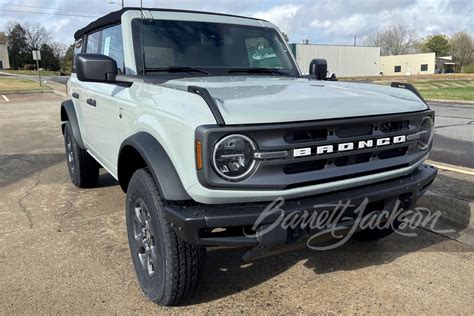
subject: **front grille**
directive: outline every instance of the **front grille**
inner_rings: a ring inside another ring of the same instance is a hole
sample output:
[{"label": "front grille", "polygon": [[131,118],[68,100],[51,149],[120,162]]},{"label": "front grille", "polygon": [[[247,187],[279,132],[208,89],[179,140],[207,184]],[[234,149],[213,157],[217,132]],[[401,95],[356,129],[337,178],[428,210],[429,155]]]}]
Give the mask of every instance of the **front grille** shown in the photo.
[{"label": "front grille", "polygon": [[[209,155],[214,144],[223,137],[232,133],[241,133],[253,139],[257,145],[259,152],[288,152],[282,158],[267,160],[259,160],[259,165],[253,175],[239,182],[230,182],[220,178],[214,172],[209,163],[197,172],[201,183],[208,187],[233,188],[264,190],[273,189],[277,190],[300,187],[311,184],[323,183],[393,170],[412,165],[426,155],[426,151],[420,150],[417,145],[417,140],[408,138],[409,135],[417,133],[423,119],[428,115],[433,115],[432,110],[422,112],[385,116],[295,123],[242,126],[210,127],[204,126],[197,129],[196,138],[202,141],[207,151],[203,151],[203,161],[210,161]],[[384,139],[388,138],[392,141],[387,145],[362,146],[359,144]],[[317,152],[324,146],[332,146],[333,152]],[[406,136],[406,141],[398,143],[393,142],[394,137]],[[305,155],[294,155],[296,149],[305,149]],[[348,149],[341,145],[353,143],[353,149]]]}]

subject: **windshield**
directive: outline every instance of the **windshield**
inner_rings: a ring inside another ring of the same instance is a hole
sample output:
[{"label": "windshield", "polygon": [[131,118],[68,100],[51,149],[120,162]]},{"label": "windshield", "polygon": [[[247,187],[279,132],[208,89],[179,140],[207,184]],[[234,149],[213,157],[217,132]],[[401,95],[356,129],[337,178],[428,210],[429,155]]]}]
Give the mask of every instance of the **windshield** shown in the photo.
[{"label": "windshield", "polygon": [[195,75],[220,75],[245,73],[247,74],[284,75],[298,76],[299,73],[284,43],[276,30],[272,28],[205,22],[162,20],[145,20],[143,26],[143,35],[139,19],[133,21],[133,30],[136,41],[135,53],[137,57],[137,65],[141,73],[142,64],[142,51],[141,42],[143,38],[144,46],[145,70],[152,73],[183,72]]}]

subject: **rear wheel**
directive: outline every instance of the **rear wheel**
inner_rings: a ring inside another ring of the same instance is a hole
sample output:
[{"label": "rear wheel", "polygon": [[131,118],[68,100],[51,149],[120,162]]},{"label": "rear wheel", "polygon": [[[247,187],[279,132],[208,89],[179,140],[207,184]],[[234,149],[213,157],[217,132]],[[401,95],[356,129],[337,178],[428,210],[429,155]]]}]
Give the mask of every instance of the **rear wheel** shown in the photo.
[{"label": "rear wheel", "polygon": [[164,201],[161,197],[150,173],[145,169],[139,169],[133,174],[127,190],[126,215],[128,237],[132,260],[137,277],[143,292],[154,302],[164,306],[179,305],[190,299],[195,292],[205,259],[205,248],[197,247],[180,240],[171,227],[163,211]]},{"label": "rear wheel", "polygon": [[64,132],[65,149],[66,153],[67,163],[69,173],[72,183],[78,187],[83,188],[90,188],[96,186],[99,174],[99,165],[91,155],[85,150],[79,147],[74,138],[71,127],[69,122],[66,122]]}]

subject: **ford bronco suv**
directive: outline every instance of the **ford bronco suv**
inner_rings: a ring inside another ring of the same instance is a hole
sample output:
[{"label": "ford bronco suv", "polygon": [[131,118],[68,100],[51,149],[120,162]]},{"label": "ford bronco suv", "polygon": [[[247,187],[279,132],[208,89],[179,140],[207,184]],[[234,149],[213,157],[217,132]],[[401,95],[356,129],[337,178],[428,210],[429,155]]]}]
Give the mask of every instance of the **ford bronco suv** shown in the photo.
[{"label": "ford bronco suv", "polygon": [[[387,86],[343,82],[326,80],[327,66],[324,60],[312,60],[308,75],[303,75],[277,27],[268,21],[232,15],[178,10],[126,8],[101,17],[75,33],[74,72],[67,84],[69,99],[61,104],[61,118],[70,179],[80,189],[97,185],[100,168],[104,168],[116,179],[126,195],[126,222],[132,260],[140,286],[150,299],[161,305],[175,305],[185,303],[195,291],[204,261],[206,246],[249,247],[243,259],[249,261],[290,248],[312,234],[311,229],[277,227],[264,234],[258,233],[276,221],[273,216],[258,217],[275,200],[286,202],[277,206],[287,214],[294,214],[323,205],[349,200],[353,206],[369,200],[365,212],[380,210],[398,201],[397,208],[411,208],[435,178],[436,169],[424,163],[428,156],[432,141],[434,113],[412,86],[397,83]],[[380,239],[395,230],[391,228],[359,229],[353,237],[365,240]]]}]

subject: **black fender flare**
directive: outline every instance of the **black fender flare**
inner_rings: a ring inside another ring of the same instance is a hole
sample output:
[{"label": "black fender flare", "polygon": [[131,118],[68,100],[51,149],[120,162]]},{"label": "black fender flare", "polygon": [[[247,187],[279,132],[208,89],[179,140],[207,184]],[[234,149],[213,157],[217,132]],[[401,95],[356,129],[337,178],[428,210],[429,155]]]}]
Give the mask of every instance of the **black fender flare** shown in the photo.
[{"label": "black fender flare", "polygon": [[67,120],[69,121],[73,134],[74,139],[80,148],[85,149],[84,143],[83,143],[78,122],[74,104],[71,100],[66,100],[61,103],[61,124],[63,135],[64,133],[64,126]]},{"label": "black fender flare", "polygon": [[118,181],[125,192],[132,174],[122,170],[127,164],[123,149],[131,147],[141,156],[152,175],[162,197],[167,200],[176,201],[190,200],[191,198],[186,191],[173,164],[168,155],[160,143],[152,136],[145,132],[139,132],[124,140],[120,148],[117,167]]}]

